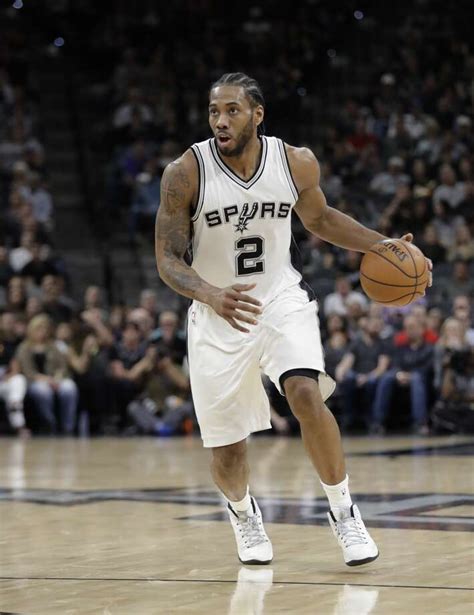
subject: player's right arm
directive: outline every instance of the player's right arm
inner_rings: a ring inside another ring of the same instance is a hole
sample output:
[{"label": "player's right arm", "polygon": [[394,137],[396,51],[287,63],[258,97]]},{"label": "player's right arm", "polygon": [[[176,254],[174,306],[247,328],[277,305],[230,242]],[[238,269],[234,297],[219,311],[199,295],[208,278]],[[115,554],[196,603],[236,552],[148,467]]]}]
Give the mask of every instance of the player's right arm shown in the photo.
[{"label": "player's right arm", "polygon": [[254,285],[237,284],[223,289],[211,285],[198,275],[196,271],[185,262],[184,257],[190,240],[191,224],[191,209],[198,191],[198,169],[194,156],[189,149],[184,155],[167,166],[161,179],[161,198],[155,225],[155,251],[157,266],[160,276],[166,284],[182,295],[209,305],[235,329],[248,333],[237,321],[253,324],[257,322],[252,315],[260,313],[259,302],[243,292],[253,289]]}]

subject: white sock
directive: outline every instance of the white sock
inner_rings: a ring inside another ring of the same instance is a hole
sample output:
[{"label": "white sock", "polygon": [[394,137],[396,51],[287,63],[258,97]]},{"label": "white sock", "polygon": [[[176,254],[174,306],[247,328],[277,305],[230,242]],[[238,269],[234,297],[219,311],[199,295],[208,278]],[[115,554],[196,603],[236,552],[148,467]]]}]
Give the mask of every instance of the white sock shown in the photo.
[{"label": "white sock", "polygon": [[346,509],[351,507],[352,503],[348,485],[349,478],[347,474],[345,479],[338,484],[334,485],[327,485],[321,481],[320,481],[323,488],[329,501],[330,507],[335,517],[337,518],[342,509]]},{"label": "white sock", "polygon": [[242,500],[238,501],[232,501],[226,498],[229,503],[233,509],[237,512],[244,512],[248,511],[251,506],[251,501],[249,491],[249,487],[247,484],[246,494]]}]

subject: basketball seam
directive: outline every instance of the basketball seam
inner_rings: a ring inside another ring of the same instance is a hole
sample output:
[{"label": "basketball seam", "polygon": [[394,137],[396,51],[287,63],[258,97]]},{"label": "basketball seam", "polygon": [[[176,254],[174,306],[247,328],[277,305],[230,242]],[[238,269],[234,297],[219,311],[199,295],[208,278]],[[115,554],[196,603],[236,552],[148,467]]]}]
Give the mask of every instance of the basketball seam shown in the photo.
[{"label": "basketball seam", "polygon": [[[415,290],[418,285],[418,276],[416,264],[414,259],[408,247],[406,250],[408,253],[411,259],[414,266],[415,276],[416,281],[415,284]],[[412,302],[415,296],[416,292],[416,291],[417,290],[413,291],[412,297],[410,301],[410,303]]]},{"label": "basketball seam", "polygon": [[416,294],[422,296],[422,293],[420,292],[415,291],[415,293],[411,293],[411,292],[401,296],[387,301],[375,300],[376,303],[392,303],[395,301],[399,301],[399,300],[409,296],[413,296]]},{"label": "basketball seam", "polygon": [[409,284],[411,285],[405,284],[401,285],[397,284],[391,284],[379,281],[372,278],[368,276],[361,271],[360,270],[360,274],[367,279],[375,283],[387,286],[397,287],[404,288],[411,288],[414,286],[418,286],[415,284]]},{"label": "basketball seam", "polygon": [[[408,277],[412,279],[416,279],[418,277],[415,275],[411,275],[405,272],[404,270],[391,260],[387,258],[381,254],[376,251],[373,251],[372,248],[369,252],[380,257],[381,258],[385,260],[391,264],[401,272]],[[416,267],[415,270],[416,272]]]}]

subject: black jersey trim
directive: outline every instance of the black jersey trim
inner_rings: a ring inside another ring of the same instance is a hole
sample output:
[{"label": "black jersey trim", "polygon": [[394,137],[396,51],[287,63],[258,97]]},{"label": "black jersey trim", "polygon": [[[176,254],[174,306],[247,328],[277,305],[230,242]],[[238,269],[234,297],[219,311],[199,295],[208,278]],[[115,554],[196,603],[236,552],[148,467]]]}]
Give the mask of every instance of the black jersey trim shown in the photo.
[{"label": "black jersey trim", "polygon": [[284,170],[291,190],[296,201],[299,197],[299,192],[297,188],[296,184],[292,175],[286,150],[285,145],[281,139],[277,139],[278,144],[282,160]]},{"label": "black jersey trim", "polygon": [[219,167],[225,174],[242,188],[248,189],[254,185],[260,178],[264,170],[267,156],[268,148],[267,139],[263,136],[261,136],[262,147],[259,165],[258,165],[256,170],[250,179],[246,181],[240,177],[224,162],[220,156],[214,139],[209,140],[210,149],[212,156]]},{"label": "black jersey trim", "polygon": [[190,147],[195,157],[198,165],[198,181],[199,185],[198,194],[198,199],[194,213],[191,219],[192,222],[195,222],[199,216],[201,210],[204,202],[205,184],[205,168],[203,158],[198,146],[194,144]]},{"label": "black jersey trim", "polygon": [[299,285],[307,294],[310,301],[317,299],[315,293],[312,287],[304,280],[303,275],[303,266],[302,255],[292,233],[291,237],[290,250],[290,258],[291,264],[296,271],[301,275],[301,279]]},{"label": "black jersey trim", "polygon": [[286,371],[280,375],[279,380],[280,387],[286,397],[286,392],[284,386],[286,380],[291,377],[297,376],[301,376],[313,379],[319,384],[319,377],[321,372],[318,370],[310,368],[295,368]]}]

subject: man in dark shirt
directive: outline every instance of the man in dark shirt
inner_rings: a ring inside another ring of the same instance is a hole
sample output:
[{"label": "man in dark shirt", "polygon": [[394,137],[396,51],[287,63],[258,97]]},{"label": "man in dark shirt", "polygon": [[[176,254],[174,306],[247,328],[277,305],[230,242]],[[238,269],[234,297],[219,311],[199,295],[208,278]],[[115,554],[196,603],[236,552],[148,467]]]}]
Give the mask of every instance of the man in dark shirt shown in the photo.
[{"label": "man in dark shirt", "polygon": [[156,349],[152,347],[147,347],[142,338],[139,327],[136,323],[127,322],[122,332],[122,339],[111,348],[109,356],[110,366],[110,372],[112,379],[112,391],[119,420],[119,429],[125,429],[127,421],[127,405],[141,394],[144,389],[147,377],[153,369],[156,361]]},{"label": "man in dark shirt", "polygon": [[42,280],[41,288],[42,290],[42,295],[43,311],[57,324],[61,322],[70,322],[73,316],[74,311],[69,303],[61,295],[61,285],[58,276],[47,274]]},{"label": "man in dark shirt", "polygon": [[391,369],[382,376],[377,387],[373,410],[373,419],[371,430],[375,433],[383,433],[385,421],[389,412],[395,387],[409,387],[410,393],[411,413],[415,431],[421,435],[425,435],[429,433],[427,422],[428,414],[428,377],[433,365],[433,346],[426,343],[424,339],[424,328],[422,322],[414,316],[409,315],[404,318],[404,327],[407,337],[407,344],[394,347],[391,357]]},{"label": "man in dark shirt", "polygon": [[33,243],[31,250],[32,259],[21,269],[20,274],[23,277],[30,278],[36,286],[40,286],[44,277],[48,275],[56,275],[57,270],[52,261],[48,258],[43,256],[41,243]]},{"label": "man in dark shirt", "polygon": [[347,429],[353,424],[355,404],[358,397],[364,403],[368,416],[364,417],[365,421],[370,420],[376,387],[380,377],[386,372],[390,361],[386,342],[379,338],[384,325],[383,321],[378,315],[367,318],[361,318],[359,322],[361,332],[352,342],[336,369],[336,380],[341,384],[342,407],[341,427]]}]

